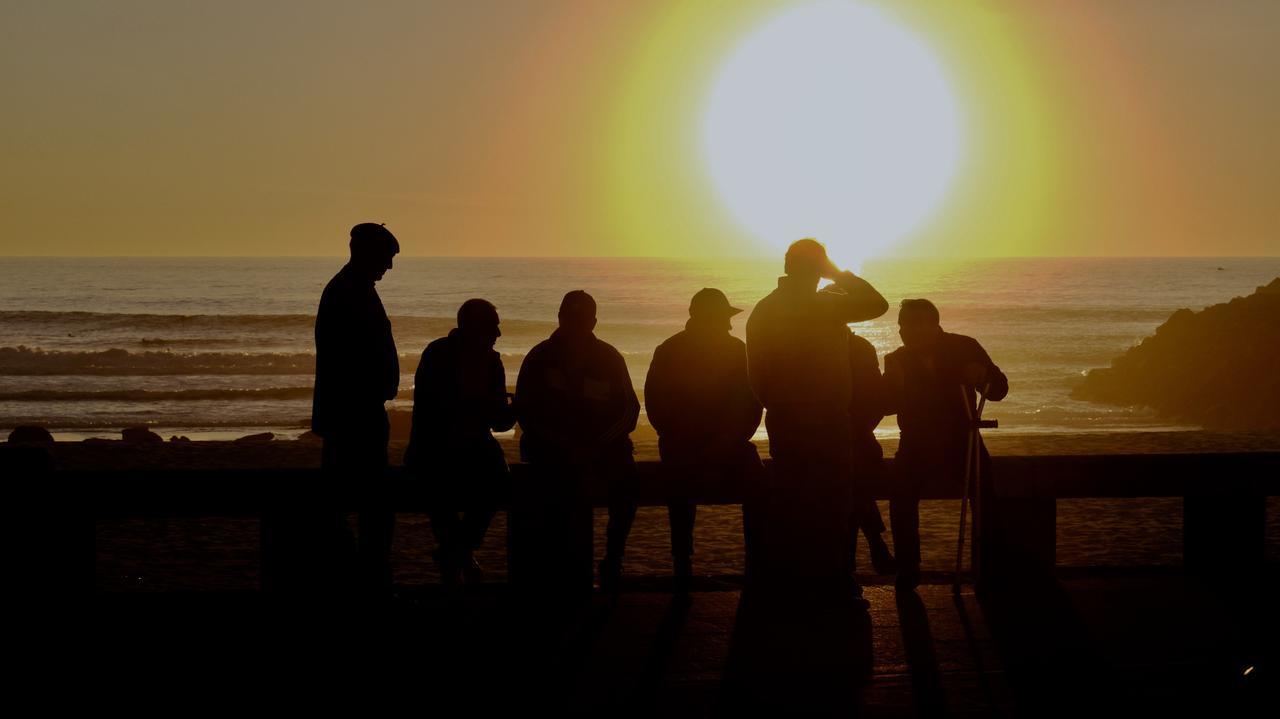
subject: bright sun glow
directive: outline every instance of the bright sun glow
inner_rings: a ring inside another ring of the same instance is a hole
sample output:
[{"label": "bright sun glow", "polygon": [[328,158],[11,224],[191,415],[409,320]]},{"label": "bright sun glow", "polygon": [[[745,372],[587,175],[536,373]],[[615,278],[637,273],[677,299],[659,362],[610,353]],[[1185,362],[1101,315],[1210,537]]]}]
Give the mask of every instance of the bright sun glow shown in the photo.
[{"label": "bright sun glow", "polygon": [[709,169],[720,196],[747,230],[779,248],[800,237],[813,236],[827,244],[836,262],[855,264],[882,251],[926,221],[943,200],[958,166],[961,134],[959,112],[950,86],[939,62],[921,39],[877,8],[837,0],[827,0],[784,11],[748,36],[731,52],[716,81],[705,112],[703,130]]}]

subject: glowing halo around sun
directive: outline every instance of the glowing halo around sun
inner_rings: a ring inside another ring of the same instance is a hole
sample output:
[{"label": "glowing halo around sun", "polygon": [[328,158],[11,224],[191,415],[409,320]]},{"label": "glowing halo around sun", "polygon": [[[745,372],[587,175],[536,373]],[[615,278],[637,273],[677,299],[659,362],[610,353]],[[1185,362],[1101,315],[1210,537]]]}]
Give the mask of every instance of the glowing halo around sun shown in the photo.
[{"label": "glowing halo around sun", "polygon": [[878,8],[837,0],[807,3],[780,13],[749,34],[730,52],[714,82],[703,116],[702,145],[714,187],[733,215],[746,230],[778,249],[801,237],[815,237],[826,243],[836,261],[853,264],[876,255],[923,224],[940,207],[957,172],[961,153],[961,117],[954,94],[939,61],[922,39]]}]

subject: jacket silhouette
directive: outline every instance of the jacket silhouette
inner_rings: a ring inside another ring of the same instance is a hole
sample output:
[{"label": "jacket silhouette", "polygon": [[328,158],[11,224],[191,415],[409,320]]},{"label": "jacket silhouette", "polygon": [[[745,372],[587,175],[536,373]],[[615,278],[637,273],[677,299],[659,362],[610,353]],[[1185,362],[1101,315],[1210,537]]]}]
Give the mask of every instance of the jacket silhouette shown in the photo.
[{"label": "jacket silhouette", "polygon": [[446,585],[456,583],[461,574],[471,582],[483,581],[483,574],[472,553],[480,547],[508,484],[508,467],[501,447],[491,432],[511,430],[516,416],[507,399],[504,366],[493,345],[499,335],[496,309],[484,300],[470,300],[459,310],[459,325],[445,337],[432,341],[424,350],[415,375],[413,422],[404,464],[415,475],[429,483],[429,516],[438,547],[434,555]]},{"label": "jacket silhouette", "polygon": [[887,413],[897,414],[901,437],[897,454],[918,461],[937,462],[951,472],[958,456],[962,466],[969,425],[965,402],[972,408],[976,403],[978,389],[966,374],[980,368],[983,383],[990,382],[987,400],[1000,401],[1009,393],[1008,379],[976,340],[964,335],[941,332],[937,346],[929,351],[900,347],[885,356],[885,376],[889,387]]},{"label": "jacket silhouette", "polygon": [[[747,323],[747,349],[751,382],[754,392],[766,409],[793,408],[846,418],[852,395],[852,383],[849,366],[848,324],[876,318],[886,311],[887,306],[882,296],[864,280],[846,272],[836,277],[834,283],[816,292],[809,280],[786,276],[778,278],[778,287],[757,304]],[[832,428],[843,436],[845,426]]]},{"label": "jacket silhouette", "polygon": [[538,344],[526,356],[517,380],[518,413],[522,433],[520,443],[522,457],[528,462],[548,461],[584,464],[610,457],[631,456],[633,448],[629,435],[636,427],[640,406],[622,355],[610,345],[589,334],[583,338],[573,338],[561,328],[554,331],[549,339]]},{"label": "jacket silhouette", "polygon": [[851,434],[855,463],[861,467],[878,464],[883,456],[883,449],[873,433],[885,415],[888,405],[887,389],[880,371],[880,364],[874,344],[849,330],[849,344],[851,391],[849,410],[851,425]]},{"label": "jacket silhouette", "polygon": [[[384,402],[395,398],[399,383],[399,361],[390,323],[374,285],[393,265],[393,256],[399,252],[398,241],[383,225],[364,223],[351,228],[350,260],[324,287],[315,322],[316,370],[313,394],[312,430],[323,439],[321,463],[332,485],[344,485],[358,492],[359,530],[355,570],[361,590],[384,595],[391,591],[389,555],[395,516],[387,499],[385,477],[389,424]],[[315,542],[325,548],[312,550],[311,555],[330,554],[323,562],[335,567],[348,549],[330,549],[329,545],[353,545],[341,507],[331,507],[327,512],[328,534],[339,539]],[[304,536],[307,532],[285,531],[281,542],[288,546],[288,535]],[[283,554],[302,554],[295,548],[284,548]],[[305,578],[297,589],[305,591]]]},{"label": "jacket silhouette", "polygon": [[499,353],[491,348],[468,348],[455,328],[445,337],[432,341],[423,351],[415,376],[413,423],[405,460],[406,465],[426,465],[460,456],[470,458],[478,454],[488,457],[503,457],[502,448],[491,433],[509,431],[515,424],[515,412],[507,400],[504,366]]},{"label": "jacket silhouette", "polygon": [[388,317],[372,281],[348,263],[333,277],[324,289],[318,309],[315,327],[316,365],[311,429],[322,438],[371,435],[383,431],[387,421],[384,403],[395,398],[399,384],[399,360]]},{"label": "jacket silhouette", "polygon": [[[720,290],[704,289],[694,296],[686,328],[656,347],[645,381],[645,404],[648,420],[659,435],[659,451],[670,486],[668,496],[672,556],[679,589],[685,589],[692,574],[693,530],[697,507],[691,495],[697,487],[713,490],[732,483],[749,492],[758,484],[762,468],[757,449],[751,440],[760,423],[762,408],[751,390],[747,370],[745,343],[730,334],[730,317],[737,313]],[[749,531],[746,541],[749,566],[752,544]]]},{"label": "jacket silhouette", "polygon": [[[901,436],[896,456],[897,470],[890,505],[892,527],[899,566],[898,585],[913,588],[919,581],[920,546],[918,505],[922,486],[931,476],[958,483],[963,481],[966,449],[970,430],[968,408],[974,406],[979,388],[986,386],[988,400],[1001,401],[1009,391],[1008,379],[977,341],[971,337],[945,332],[938,322],[938,310],[926,300],[905,300],[898,316],[904,346],[886,355],[884,375],[888,394],[887,414],[897,413]],[[978,449],[985,486],[990,480],[990,456],[979,439]]]},{"label": "jacket silhouette", "polygon": [[732,451],[749,443],[760,423],[762,407],[751,390],[747,372],[745,343],[715,325],[703,324],[691,319],[684,330],[668,339],[656,348],[645,382],[645,408],[649,422],[659,434],[659,450],[663,459],[694,459],[708,452]]},{"label": "jacket silhouette", "polygon": [[880,370],[879,360],[874,345],[866,339],[850,331],[849,338],[851,381],[851,401],[849,407],[853,469],[853,499],[851,537],[851,571],[856,553],[857,536],[860,530],[866,537],[873,567],[879,575],[894,572],[894,560],[882,536],[886,528],[876,501],[866,489],[867,481],[879,476],[883,454],[883,450],[873,432],[883,418],[888,404],[887,389]]},{"label": "jacket silhouette", "polygon": [[[848,411],[853,397],[848,323],[873,319],[888,309],[885,300],[869,283],[849,272],[837,271],[818,242],[800,239],[787,250],[785,276],[778,279],[778,287],[755,306],[746,327],[749,376],[753,390],[765,408],[770,453],[774,460],[773,477],[759,501],[762,517],[759,527],[760,581],[777,586],[794,586],[798,581],[819,591],[856,589],[849,572],[852,452],[850,441],[853,425]],[[832,278],[833,284],[818,291],[820,277]]]},{"label": "jacket silhouette", "polygon": [[[534,478],[529,485],[516,487],[517,505],[529,508],[528,516],[512,518],[516,533],[530,526],[529,541],[512,542],[512,550],[528,554],[513,557],[512,580],[530,584],[540,582],[557,591],[590,590],[593,535],[590,484],[593,479],[603,480],[608,496],[609,516],[606,553],[600,567],[601,586],[610,592],[619,586],[624,549],[636,511],[636,471],[629,433],[635,429],[640,407],[624,359],[616,349],[592,334],[596,323],[596,303],[590,295],[580,290],[567,293],[561,304],[558,329],[528,353],[517,377],[516,410],[521,430],[520,447],[522,458],[530,464]],[[526,572],[537,560],[543,563],[543,572]]]}]

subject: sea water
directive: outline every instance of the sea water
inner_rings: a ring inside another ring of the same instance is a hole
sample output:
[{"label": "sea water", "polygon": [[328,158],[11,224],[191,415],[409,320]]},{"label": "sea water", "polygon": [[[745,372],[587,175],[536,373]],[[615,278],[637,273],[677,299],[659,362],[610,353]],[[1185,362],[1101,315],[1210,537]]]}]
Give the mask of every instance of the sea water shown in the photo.
[{"label": "sea water", "polygon": [[[313,315],[324,285],[345,261],[339,258],[0,258],[0,431],[21,424],[45,425],[61,439],[117,435],[122,427],[147,423],[159,432],[214,440],[262,430],[293,437],[307,429],[314,362]],[[1010,378],[1010,394],[1004,402],[988,406],[987,416],[1000,420],[1001,434],[1107,432],[1185,428],[1140,407],[1105,406],[1070,399],[1070,387],[1090,368],[1101,367],[1151,333],[1178,308],[1198,309],[1246,294],[1280,274],[1280,258],[1068,259],[883,260],[867,262],[862,272],[895,306],[902,298],[927,297],[940,307],[944,329],[976,337]],[[512,386],[525,353],[555,329],[557,307],[565,291],[583,289],[595,296],[599,306],[597,335],[623,352],[637,390],[641,390],[654,346],[684,326],[690,296],[702,287],[719,287],[742,312],[732,330],[740,337],[752,305],[774,288],[782,263],[777,259],[679,260],[636,258],[531,259],[400,258],[377,287],[391,320],[401,357],[401,395],[391,406],[411,407],[413,373],[424,344],[452,329],[457,306],[471,297],[487,298],[498,307],[503,335],[497,344]],[[899,346],[893,309],[884,317],[852,326],[883,354]],[[897,434],[891,417],[877,430],[883,437]]]}]

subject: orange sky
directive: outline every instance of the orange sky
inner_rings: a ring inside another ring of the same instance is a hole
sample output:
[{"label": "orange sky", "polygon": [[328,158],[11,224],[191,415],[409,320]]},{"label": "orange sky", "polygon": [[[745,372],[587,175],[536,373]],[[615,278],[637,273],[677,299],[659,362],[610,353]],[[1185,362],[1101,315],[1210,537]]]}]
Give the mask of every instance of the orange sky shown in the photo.
[{"label": "orange sky", "polygon": [[[313,2],[7,2],[0,8],[3,160],[0,164],[1,255],[325,255],[342,253],[346,228],[360,220],[386,221],[412,255],[742,255],[765,251],[719,202],[697,150],[697,119],[720,62],[742,35],[787,2],[570,2],[495,0],[461,3]],[[1280,82],[1280,3],[1079,0],[1074,2],[896,3],[889,10],[925,38],[952,75],[970,127],[965,164],[944,207],[893,251],[910,254],[985,255],[1273,255],[1280,226]]]}]

